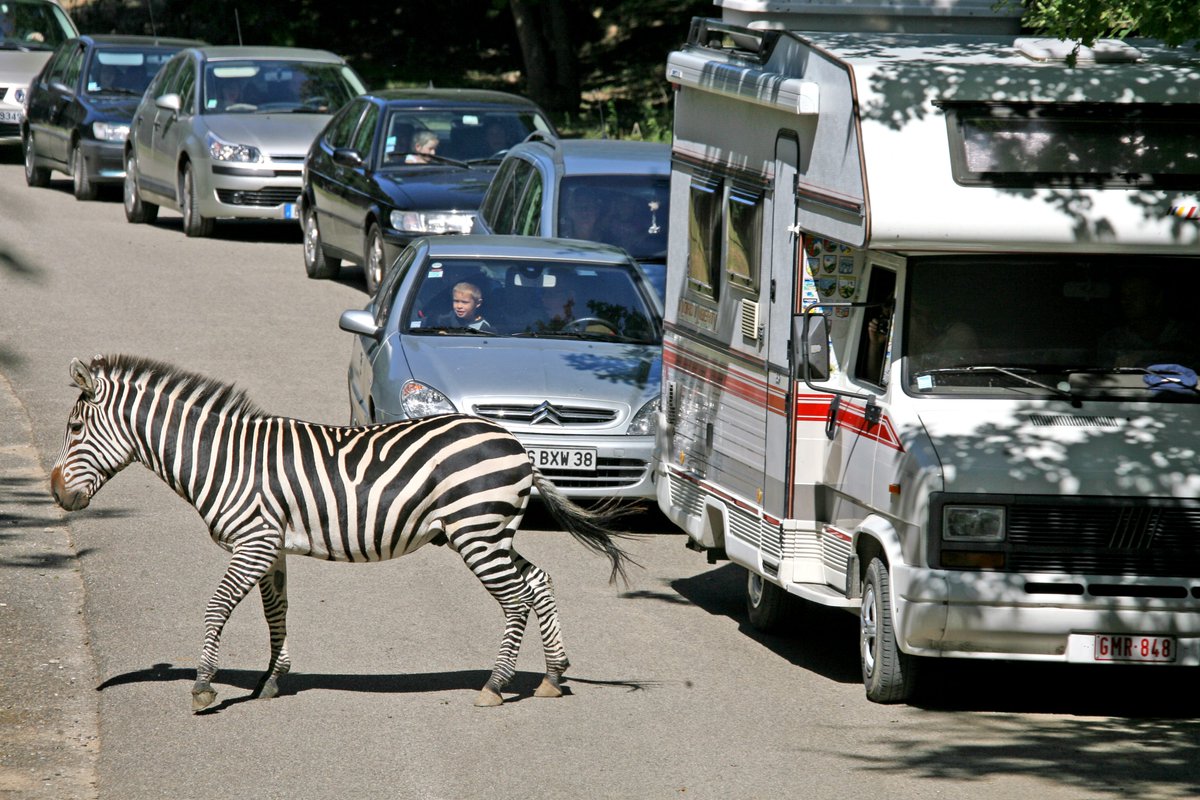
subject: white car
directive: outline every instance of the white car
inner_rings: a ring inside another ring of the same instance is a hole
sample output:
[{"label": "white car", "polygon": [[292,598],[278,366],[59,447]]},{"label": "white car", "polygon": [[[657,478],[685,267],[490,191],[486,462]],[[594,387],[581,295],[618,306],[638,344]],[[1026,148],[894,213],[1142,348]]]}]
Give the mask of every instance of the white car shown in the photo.
[{"label": "white car", "polygon": [[28,88],[57,47],[66,40],[79,35],[70,17],[57,0],[0,0],[0,144],[13,144],[21,142]]}]

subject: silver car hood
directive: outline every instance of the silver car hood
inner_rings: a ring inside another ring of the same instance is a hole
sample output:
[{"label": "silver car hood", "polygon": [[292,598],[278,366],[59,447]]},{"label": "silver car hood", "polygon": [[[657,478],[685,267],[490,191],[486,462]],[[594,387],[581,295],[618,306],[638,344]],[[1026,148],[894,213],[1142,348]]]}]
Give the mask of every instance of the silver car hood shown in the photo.
[{"label": "silver car hood", "polygon": [[28,86],[53,53],[48,50],[27,52],[16,50],[3,50],[3,55],[0,59],[0,83]]},{"label": "silver car hood", "polygon": [[426,336],[408,335],[403,337],[404,352],[412,377],[443,392],[458,409],[472,414],[477,403],[589,402],[623,411],[617,421],[625,424],[648,400],[658,396],[661,376],[661,348],[657,346],[569,340],[486,337],[467,335]]},{"label": "silver car hood", "polygon": [[315,138],[328,122],[331,115],[304,113],[274,114],[206,114],[203,119],[209,130],[218,137],[230,143],[255,146],[272,157],[285,156],[304,157]]}]

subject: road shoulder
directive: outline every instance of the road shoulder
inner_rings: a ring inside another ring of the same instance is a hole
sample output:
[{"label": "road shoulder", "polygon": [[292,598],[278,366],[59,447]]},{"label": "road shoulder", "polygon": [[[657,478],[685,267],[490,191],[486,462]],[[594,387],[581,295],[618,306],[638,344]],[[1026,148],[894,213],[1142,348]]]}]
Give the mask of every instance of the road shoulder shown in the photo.
[{"label": "road shoulder", "polygon": [[0,373],[0,743],[0,796],[14,800],[97,798],[95,763],[99,745],[95,670],[82,613],[84,597],[79,561],[62,513],[54,505],[48,492],[48,480],[34,445],[29,416],[4,375]]}]

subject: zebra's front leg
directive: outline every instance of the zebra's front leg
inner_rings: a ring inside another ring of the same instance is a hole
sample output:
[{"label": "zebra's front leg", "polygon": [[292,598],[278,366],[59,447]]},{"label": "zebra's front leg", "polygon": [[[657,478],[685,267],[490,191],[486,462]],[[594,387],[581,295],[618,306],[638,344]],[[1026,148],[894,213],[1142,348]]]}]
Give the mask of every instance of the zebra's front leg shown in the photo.
[{"label": "zebra's front leg", "polygon": [[266,573],[276,559],[280,546],[276,540],[267,537],[234,545],[232,558],[223,577],[207,606],[205,614],[205,633],[203,649],[197,671],[197,678],[192,690],[192,709],[194,713],[203,710],[215,700],[216,694],[210,683],[218,668],[220,639],[224,627],[233,611],[250,590]]},{"label": "zebra's front leg", "polygon": [[286,616],[288,607],[287,592],[286,557],[281,551],[272,566],[258,582],[262,598],[264,613],[268,625],[270,640],[270,661],[267,671],[264,675],[257,695],[259,699],[269,699],[278,695],[278,679],[290,670],[290,659],[287,652],[286,633]]}]

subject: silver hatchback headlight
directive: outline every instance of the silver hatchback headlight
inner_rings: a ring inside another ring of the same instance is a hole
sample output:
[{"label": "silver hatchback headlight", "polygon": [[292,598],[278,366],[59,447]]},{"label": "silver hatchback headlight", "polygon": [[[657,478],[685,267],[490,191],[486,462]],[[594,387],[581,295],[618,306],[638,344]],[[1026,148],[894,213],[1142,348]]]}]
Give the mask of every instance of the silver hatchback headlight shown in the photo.
[{"label": "silver hatchback headlight", "polygon": [[218,161],[241,163],[260,163],[265,160],[260,150],[256,147],[249,145],[226,142],[210,132],[206,137],[206,147],[212,159]]},{"label": "silver hatchback headlight", "polygon": [[660,397],[656,396],[642,406],[632,419],[626,431],[627,435],[654,435],[656,431],[656,414],[660,407]]},{"label": "silver hatchback headlight", "polygon": [[401,390],[401,406],[406,416],[411,419],[420,418],[441,414],[455,413],[457,410],[448,398],[442,393],[434,388],[415,380],[410,380],[404,384]]}]

